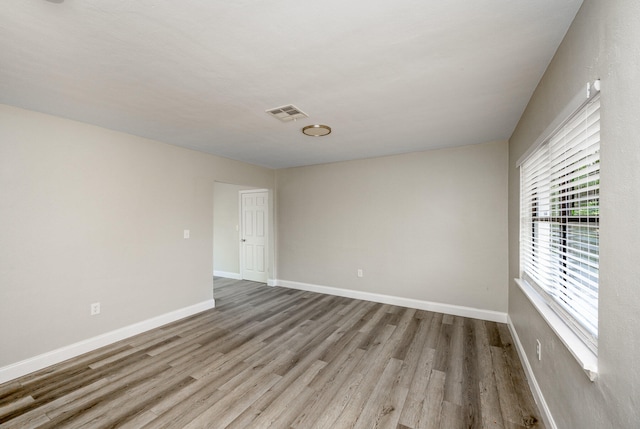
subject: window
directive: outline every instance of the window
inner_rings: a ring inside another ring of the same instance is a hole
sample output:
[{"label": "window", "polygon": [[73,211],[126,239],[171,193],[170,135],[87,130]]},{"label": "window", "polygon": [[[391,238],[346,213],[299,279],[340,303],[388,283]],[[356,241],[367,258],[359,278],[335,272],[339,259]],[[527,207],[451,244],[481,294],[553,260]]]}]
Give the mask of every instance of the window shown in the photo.
[{"label": "window", "polygon": [[521,181],[521,229],[520,246],[521,278],[535,288],[547,303],[587,346],[597,355],[598,320],[600,157],[600,99],[597,93],[571,116],[520,165]]}]

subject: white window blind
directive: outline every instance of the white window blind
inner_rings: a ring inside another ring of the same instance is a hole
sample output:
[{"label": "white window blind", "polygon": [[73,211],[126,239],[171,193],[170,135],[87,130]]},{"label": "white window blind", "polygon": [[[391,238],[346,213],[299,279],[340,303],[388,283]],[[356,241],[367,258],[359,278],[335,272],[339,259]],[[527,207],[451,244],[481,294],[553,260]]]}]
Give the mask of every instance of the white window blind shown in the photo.
[{"label": "white window blind", "polygon": [[541,293],[549,305],[585,343],[593,352],[597,354],[598,320],[599,251],[600,144],[600,97],[597,93],[573,115],[521,164],[521,234],[520,241],[521,277]]}]

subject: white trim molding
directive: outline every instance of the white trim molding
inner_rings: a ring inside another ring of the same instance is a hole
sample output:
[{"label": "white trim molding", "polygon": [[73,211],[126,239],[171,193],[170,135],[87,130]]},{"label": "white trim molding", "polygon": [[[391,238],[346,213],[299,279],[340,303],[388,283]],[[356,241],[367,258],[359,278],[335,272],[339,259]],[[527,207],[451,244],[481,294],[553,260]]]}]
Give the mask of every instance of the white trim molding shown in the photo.
[{"label": "white trim molding", "polygon": [[508,317],[508,326],[521,362],[526,373],[527,380],[530,388],[533,393],[534,399],[542,415],[545,425],[549,429],[558,429],[552,415],[533,372],[533,370],[525,352],[521,342],[509,315]]},{"label": "white trim molding", "polygon": [[54,350],[0,368],[0,384],[22,376],[105,346],[186,317],[211,309],[215,307],[215,301],[211,299],[161,315],[112,331]]},{"label": "white trim molding", "polygon": [[325,294],[369,301],[412,308],[429,311],[502,323],[507,323],[507,313],[469,307],[420,300],[367,292],[332,287],[285,280],[276,280],[274,285],[288,288]]},{"label": "white trim molding", "polygon": [[566,323],[547,303],[534,288],[525,281],[518,279],[513,279],[521,290],[541,316],[572,355],[588,377],[590,381],[594,382],[598,375],[598,358],[584,343],[573,330],[568,327]]},{"label": "white trim molding", "polygon": [[220,277],[238,280],[242,280],[242,277],[240,273],[235,273],[231,272],[221,271],[214,270],[213,275],[216,277]]}]

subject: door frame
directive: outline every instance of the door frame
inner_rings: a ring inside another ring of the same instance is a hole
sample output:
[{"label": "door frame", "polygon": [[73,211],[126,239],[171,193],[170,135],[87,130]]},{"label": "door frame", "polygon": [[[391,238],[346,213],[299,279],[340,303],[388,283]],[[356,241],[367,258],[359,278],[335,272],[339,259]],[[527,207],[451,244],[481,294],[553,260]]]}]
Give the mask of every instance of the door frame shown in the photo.
[{"label": "door frame", "polygon": [[243,246],[241,241],[243,236],[244,229],[243,208],[242,194],[264,192],[267,194],[267,208],[266,212],[268,217],[266,227],[266,237],[265,254],[267,277],[266,285],[275,286],[275,266],[273,256],[273,242],[272,235],[274,234],[273,227],[273,208],[272,193],[270,189],[260,188],[255,189],[245,190],[238,191],[239,196],[238,200],[239,228],[238,234],[239,246],[240,277],[243,277],[245,261],[243,255]]}]

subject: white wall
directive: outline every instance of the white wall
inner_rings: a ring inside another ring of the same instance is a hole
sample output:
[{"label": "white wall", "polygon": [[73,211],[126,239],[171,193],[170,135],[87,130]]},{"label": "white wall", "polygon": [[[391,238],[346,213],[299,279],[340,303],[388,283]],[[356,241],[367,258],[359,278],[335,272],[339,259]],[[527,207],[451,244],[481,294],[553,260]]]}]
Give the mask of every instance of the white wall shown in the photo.
[{"label": "white wall", "polygon": [[[601,106],[601,180],[600,269],[598,378],[593,384],[512,280],[509,291],[509,312],[543,394],[559,429],[640,428],[640,336],[637,329],[640,324],[640,244],[640,155],[640,3],[636,0],[585,0],[582,7],[539,85],[510,141],[509,186],[510,278],[518,277],[518,232],[519,178],[516,162],[571,99],[589,81],[600,78],[602,82]],[[543,357],[539,363],[535,356],[535,339],[542,341]]]},{"label": "white wall", "polygon": [[244,190],[256,189],[252,187],[215,182],[214,188],[214,234],[213,238],[214,248],[214,272],[229,274],[234,274],[240,277],[240,267],[239,254],[240,250],[239,233],[239,191]]},{"label": "white wall", "polygon": [[[288,281],[395,296],[404,298],[504,312],[507,308],[507,142],[496,142],[485,144],[364,160],[277,170],[278,279]],[[363,278],[355,277],[358,267],[364,270]]]},{"label": "white wall", "polygon": [[[216,180],[273,189],[275,171],[67,120],[0,104],[0,367],[178,309],[212,299],[213,220],[213,187]],[[102,303],[102,315],[89,316],[90,302]],[[183,239],[183,229],[190,229],[191,239]]]}]

